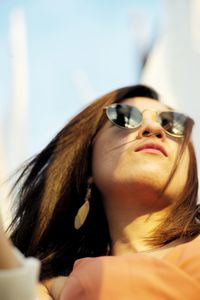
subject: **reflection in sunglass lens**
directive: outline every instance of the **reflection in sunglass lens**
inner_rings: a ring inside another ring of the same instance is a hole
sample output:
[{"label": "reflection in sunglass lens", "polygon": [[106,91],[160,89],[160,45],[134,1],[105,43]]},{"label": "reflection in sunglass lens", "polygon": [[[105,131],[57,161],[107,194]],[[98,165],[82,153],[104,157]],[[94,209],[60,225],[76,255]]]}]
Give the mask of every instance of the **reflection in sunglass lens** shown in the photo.
[{"label": "reflection in sunglass lens", "polygon": [[108,107],[107,109],[107,113],[108,117],[112,122],[118,126],[128,128],[135,128],[139,126],[141,124],[142,120],[142,115],[138,109],[134,107],[127,105],[120,104],[116,104],[116,105]]},{"label": "reflection in sunglass lens", "polygon": [[159,115],[159,121],[162,127],[169,133],[173,135],[182,136],[184,133],[185,125],[186,127],[187,118],[186,116],[180,113],[172,112],[161,112]]}]

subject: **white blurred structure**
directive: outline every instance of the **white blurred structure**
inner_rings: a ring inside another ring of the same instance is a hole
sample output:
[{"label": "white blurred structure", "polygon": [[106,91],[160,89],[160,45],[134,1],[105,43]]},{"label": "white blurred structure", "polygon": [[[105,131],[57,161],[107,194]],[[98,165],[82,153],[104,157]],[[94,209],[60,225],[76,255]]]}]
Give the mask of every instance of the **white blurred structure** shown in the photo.
[{"label": "white blurred structure", "polygon": [[0,182],[1,186],[0,193],[0,213],[2,214],[2,218],[5,225],[7,225],[7,221],[8,222],[10,217],[9,210],[8,197],[9,189],[8,184],[4,182],[5,180],[5,175],[7,174],[8,158],[6,154],[5,140],[4,131],[4,127],[2,123],[0,123],[0,145],[1,143],[0,152],[0,164],[1,168],[0,169]]},{"label": "white blurred structure", "polygon": [[142,82],[155,88],[161,95],[164,102],[188,114],[194,118],[196,123],[194,131],[193,138],[196,149],[199,162],[200,164],[200,137],[199,133],[200,127],[200,29],[200,1],[196,0],[165,0],[165,5],[164,10],[165,16],[163,32],[159,42],[157,43],[149,57],[143,73]]},{"label": "white blurred structure", "polygon": [[[10,40],[11,62],[11,66],[12,82],[11,86],[12,94],[12,98],[10,106],[10,116],[9,114],[10,121],[8,134],[4,140],[4,143],[8,143],[8,148],[11,153],[5,151],[0,154],[1,162],[1,182],[5,180],[5,179],[27,156],[27,134],[28,114],[27,116],[28,108],[28,69],[27,46],[26,28],[24,12],[20,9],[16,9],[11,13],[10,22]],[[6,225],[9,224],[10,218],[10,204],[8,194],[10,187],[8,183],[4,183],[1,188],[1,208],[3,220]]]},{"label": "white blurred structure", "polygon": [[12,146],[11,145],[12,153],[12,168],[18,166],[27,156],[27,146],[28,148],[27,140],[28,134],[27,130],[28,120],[28,90],[29,86],[28,73],[27,37],[26,30],[25,18],[23,10],[18,9],[11,13],[10,36],[11,57],[12,79],[12,96],[11,125],[11,137],[10,135]]}]

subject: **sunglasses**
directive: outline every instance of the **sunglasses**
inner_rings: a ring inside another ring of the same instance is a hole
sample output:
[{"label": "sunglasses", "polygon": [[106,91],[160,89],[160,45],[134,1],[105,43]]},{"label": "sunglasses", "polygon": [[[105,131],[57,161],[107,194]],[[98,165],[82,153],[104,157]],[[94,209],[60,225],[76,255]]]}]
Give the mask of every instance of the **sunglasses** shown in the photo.
[{"label": "sunglasses", "polygon": [[[136,107],[129,105],[116,103],[105,107],[107,117],[112,123],[118,127],[125,129],[134,129],[138,127],[142,124],[143,120],[143,112],[139,111]],[[183,137],[186,128],[189,120],[190,120],[194,123],[192,119],[185,115],[184,114],[172,111],[165,111],[161,112],[156,112],[156,117],[157,121],[162,127],[166,133],[174,137]]]}]

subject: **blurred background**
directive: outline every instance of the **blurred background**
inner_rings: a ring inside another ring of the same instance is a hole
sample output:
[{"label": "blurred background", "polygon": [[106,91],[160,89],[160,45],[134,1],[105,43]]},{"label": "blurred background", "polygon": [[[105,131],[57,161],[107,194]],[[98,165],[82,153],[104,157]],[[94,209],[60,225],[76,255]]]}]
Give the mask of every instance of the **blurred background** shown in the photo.
[{"label": "blurred background", "polygon": [[2,183],[0,191],[0,204],[5,223],[9,222],[10,207],[8,193],[12,181],[5,181],[25,160],[39,152],[73,115],[80,111],[87,103],[113,89],[138,83],[145,83],[155,88],[160,94],[164,102],[192,116],[196,122],[196,128],[193,137],[197,152],[200,153],[199,136],[198,131],[200,127],[199,117],[200,113],[200,2],[196,0],[108,0],[33,0],[0,0],[0,140],[1,144],[0,153],[0,182]]}]

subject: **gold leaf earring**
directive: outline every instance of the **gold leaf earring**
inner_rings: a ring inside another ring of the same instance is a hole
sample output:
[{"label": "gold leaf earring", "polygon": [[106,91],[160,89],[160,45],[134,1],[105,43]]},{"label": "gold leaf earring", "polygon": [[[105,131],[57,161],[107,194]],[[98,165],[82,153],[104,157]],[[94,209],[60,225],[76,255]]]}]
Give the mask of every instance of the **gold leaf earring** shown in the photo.
[{"label": "gold leaf earring", "polygon": [[88,215],[90,207],[89,200],[91,196],[91,187],[89,183],[88,185],[86,195],[84,200],[84,204],[80,207],[75,217],[74,222],[74,226],[76,230],[80,229],[80,228],[84,223]]}]

